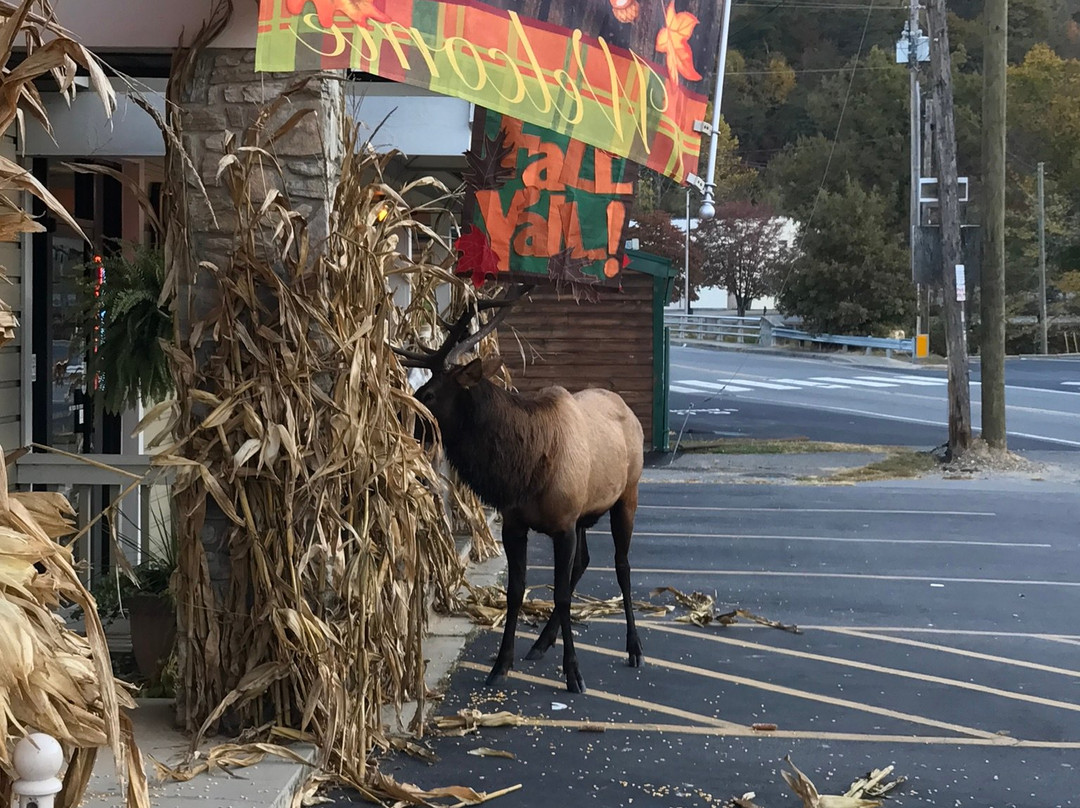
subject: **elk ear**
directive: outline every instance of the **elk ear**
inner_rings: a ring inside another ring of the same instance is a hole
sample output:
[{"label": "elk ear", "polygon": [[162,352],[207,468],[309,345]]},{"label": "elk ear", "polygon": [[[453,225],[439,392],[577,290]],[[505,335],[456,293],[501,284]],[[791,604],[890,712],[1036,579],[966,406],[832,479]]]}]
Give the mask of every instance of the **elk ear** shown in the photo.
[{"label": "elk ear", "polygon": [[493,356],[491,357],[487,357],[482,360],[483,364],[483,377],[488,378],[492,377],[498,373],[503,367],[503,360],[498,356]]},{"label": "elk ear", "polygon": [[468,389],[479,383],[484,378],[484,360],[478,358],[459,369],[455,375],[455,379],[461,387]]}]

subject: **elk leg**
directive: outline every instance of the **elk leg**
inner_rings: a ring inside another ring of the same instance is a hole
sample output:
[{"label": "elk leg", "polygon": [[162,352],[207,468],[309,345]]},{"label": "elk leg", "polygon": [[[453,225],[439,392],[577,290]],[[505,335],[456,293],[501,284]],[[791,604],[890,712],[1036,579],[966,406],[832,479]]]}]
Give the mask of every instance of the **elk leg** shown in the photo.
[{"label": "elk leg", "polygon": [[554,535],[555,588],[554,603],[554,612],[561,626],[564,649],[563,665],[567,691],[575,693],[583,693],[587,690],[579,669],[573,642],[570,613],[572,568],[575,562],[577,535],[576,525]]},{"label": "elk leg", "polygon": [[622,593],[627,629],[627,642],[628,664],[633,667],[640,667],[642,662],[642,649],[636,626],[631,596],[629,552],[635,517],[637,494],[635,489],[614,505],[610,512],[612,533],[615,547],[615,564],[617,579]]},{"label": "elk leg", "polygon": [[[525,657],[529,660],[539,660],[555,644],[560,627],[557,616],[553,610],[539,637]],[[570,589],[572,595],[589,563],[590,559],[587,546],[586,529],[580,525],[577,529],[577,546],[574,565],[571,577]]]},{"label": "elk leg", "polygon": [[494,665],[486,680],[486,686],[496,685],[513,666],[514,645],[517,622],[526,586],[527,548],[527,528],[515,520],[509,519],[504,515],[502,541],[507,559],[508,573],[506,618],[502,640]]}]

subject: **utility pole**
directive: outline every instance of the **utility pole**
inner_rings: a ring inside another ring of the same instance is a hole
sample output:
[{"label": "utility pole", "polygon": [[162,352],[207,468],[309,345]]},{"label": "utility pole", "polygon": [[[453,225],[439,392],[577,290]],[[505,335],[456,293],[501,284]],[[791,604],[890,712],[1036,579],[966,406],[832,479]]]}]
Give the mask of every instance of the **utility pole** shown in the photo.
[{"label": "utility pole", "polygon": [[[922,176],[927,178],[935,175],[934,167],[933,139],[936,103],[932,92],[927,94],[923,112]],[[920,318],[924,325],[925,333],[929,334],[931,330],[931,297],[933,293],[934,285],[929,283],[922,286],[918,305],[920,312]],[[921,222],[921,204],[920,206],[920,226]]]},{"label": "utility pole", "polygon": [[945,0],[930,0],[928,10],[931,45],[931,68],[934,96],[936,100],[935,143],[938,160],[938,194],[940,209],[942,247],[944,302],[948,359],[948,421],[949,427],[948,458],[953,459],[964,453],[970,446],[972,433],[970,402],[969,367],[963,305],[966,300],[966,284],[961,257],[961,249],[955,130],[951,68]]},{"label": "utility pole", "polygon": [[1039,260],[1039,288],[1041,352],[1044,355],[1048,354],[1048,331],[1046,281],[1045,213],[1044,184],[1044,163],[1040,161],[1037,165],[1038,228]]},{"label": "utility pole", "polygon": [[984,41],[982,141],[983,215],[983,257],[980,300],[982,436],[992,448],[1006,449],[1005,363],[1005,169],[1007,34],[1008,0],[985,0],[984,11],[987,27]]},{"label": "utility pole", "polygon": [[[921,114],[920,86],[918,75],[918,35],[919,31],[918,18],[918,0],[910,0],[907,28],[907,53],[909,72],[910,163],[910,192],[909,225],[910,263],[913,280],[917,275],[915,243],[917,231],[921,224],[920,210],[921,142],[920,122]],[[916,335],[921,334],[928,324],[922,317],[922,284],[916,282],[917,306]]]}]

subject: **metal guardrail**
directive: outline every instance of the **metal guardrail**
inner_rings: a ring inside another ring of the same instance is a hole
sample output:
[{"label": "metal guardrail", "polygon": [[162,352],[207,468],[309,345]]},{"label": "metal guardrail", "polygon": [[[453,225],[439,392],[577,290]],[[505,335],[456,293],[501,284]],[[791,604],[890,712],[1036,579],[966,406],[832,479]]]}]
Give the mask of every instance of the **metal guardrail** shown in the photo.
[{"label": "metal guardrail", "polygon": [[755,344],[765,347],[776,345],[778,341],[835,345],[845,348],[862,348],[868,354],[875,350],[883,351],[887,357],[895,353],[913,354],[915,347],[914,338],[883,338],[879,337],[813,334],[793,328],[774,324],[778,318],[747,316],[692,314],[665,312],[665,322],[673,339],[689,339],[706,342],[733,342],[743,344]]},{"label": "metal guardrail", "polygon": [[815,335],[792,328],[780,327],[772,327],[771,332],[773,341],[782,340],[838,345],[845,347],[864,348],[867,354],[874,350],[883,350],[888,357],[894,352],[911,354],[914,350],[914,338],[890,338],[826,335]]},{"label": "metal guardrail", "polygon": [[761,317],[744,317],[725,315],[698,315],[667,312],[665,316],[665,324],[669,327],[672,338],[733,342],[744,344],[757,344],[760,338]]}]

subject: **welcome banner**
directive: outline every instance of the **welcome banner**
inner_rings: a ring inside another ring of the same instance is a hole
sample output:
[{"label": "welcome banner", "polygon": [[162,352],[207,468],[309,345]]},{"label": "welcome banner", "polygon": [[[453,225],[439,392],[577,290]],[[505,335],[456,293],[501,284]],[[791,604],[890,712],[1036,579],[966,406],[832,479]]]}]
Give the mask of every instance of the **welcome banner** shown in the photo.
[{"label": "welcome banner", "polygon": [[597,285],[618,286],[623,263],[623,247],[636,165],[574,139],[517,119],[488,111],[474,123],[473,148],[467,153],[469,168],[465,175],[470,195],[464,220],[472,225],[455,245],[462,254],[456,272],[472,275],[478,287],[490,276],[498,277],[504,273],[545,277],[560,286],[568,286],[574,294],[594,298]]},{"label": "welcome banner", "polygon": [[720,2],[711,0],[559,0],[445,0],[260,0],[256,69],[279,72],[314,69],[352,69],[454,96],[574,138],[650,167],[681,182],[696,171],[702,138],[693,125],[706,116],[705,77],[712,70],[720,29]]}]

